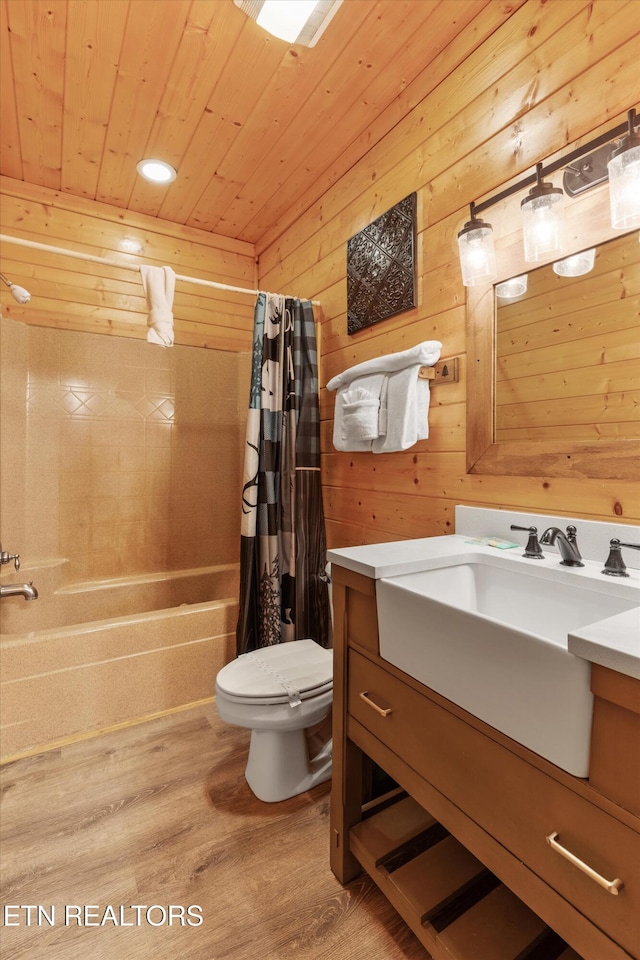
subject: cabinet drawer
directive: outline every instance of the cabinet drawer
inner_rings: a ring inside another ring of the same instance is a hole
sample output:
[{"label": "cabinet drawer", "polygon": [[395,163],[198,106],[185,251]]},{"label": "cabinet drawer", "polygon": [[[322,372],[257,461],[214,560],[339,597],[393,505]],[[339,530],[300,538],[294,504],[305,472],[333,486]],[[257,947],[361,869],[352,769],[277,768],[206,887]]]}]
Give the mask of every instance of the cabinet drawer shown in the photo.
[{"label": "cabinet drawer", "polygon": [[[526,865],[635,958],[640,938],[640,835],[630,828],[422,694],[389,674],[383,667],[350,650],[349,656],[348,713]],[[625,885],[618,895],[612,895],[548,845],[547,837],[556,832],[558,842],[608,880],[621,879]]]}]

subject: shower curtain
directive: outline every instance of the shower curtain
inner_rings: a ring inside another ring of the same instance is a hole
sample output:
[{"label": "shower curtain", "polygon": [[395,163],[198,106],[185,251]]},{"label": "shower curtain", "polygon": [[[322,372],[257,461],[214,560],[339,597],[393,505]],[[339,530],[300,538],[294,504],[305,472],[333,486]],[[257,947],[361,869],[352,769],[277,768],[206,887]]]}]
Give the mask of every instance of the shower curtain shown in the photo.
[{"label": "shower curtain", "polygon": [[313,310],[310,302],[260,292],[255,308],[252,370],[246,436],[241,528],[240,603],[236,638],[238,655],[276,643],[310,637],[325,647],[331,645],[331,624],[326,566],[326,543],[321,489],[317,357]]}]

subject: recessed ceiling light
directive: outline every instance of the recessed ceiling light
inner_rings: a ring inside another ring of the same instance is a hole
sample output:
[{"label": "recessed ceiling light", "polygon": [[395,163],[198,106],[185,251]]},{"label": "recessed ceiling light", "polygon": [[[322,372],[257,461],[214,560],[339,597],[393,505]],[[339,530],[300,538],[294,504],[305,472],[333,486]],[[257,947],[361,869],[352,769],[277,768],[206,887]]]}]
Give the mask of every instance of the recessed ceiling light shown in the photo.
[{"label": "recessed ceiling light", "polygon": [[175,180],[177,175],[176,170],[170,165],[164,161],[155,159],[145,159],[138,162],[136,169],[143,178],[153,183],[164,184],[169,183]]}]

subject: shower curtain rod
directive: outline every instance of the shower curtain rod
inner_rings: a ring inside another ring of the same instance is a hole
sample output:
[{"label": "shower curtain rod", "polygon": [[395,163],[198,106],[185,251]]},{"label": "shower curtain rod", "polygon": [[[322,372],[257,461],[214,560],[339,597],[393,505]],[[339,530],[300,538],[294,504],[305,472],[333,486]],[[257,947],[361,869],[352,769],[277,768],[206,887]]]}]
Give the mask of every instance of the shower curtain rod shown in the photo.
[{"label": "shower curtain rod", "polygon": [[[16,245],[58,254],[86,261],[128,270],[140,273],[140,265],[125,262],[83,253],[64,248],[2,234],[0,234],[0,242],[12,243]],[[175,274],[176,280],[227,291],[256,296],[263,291],[244,288],[184,275]],[[313,306],[319,306],[321,301],[311,301]]]}]

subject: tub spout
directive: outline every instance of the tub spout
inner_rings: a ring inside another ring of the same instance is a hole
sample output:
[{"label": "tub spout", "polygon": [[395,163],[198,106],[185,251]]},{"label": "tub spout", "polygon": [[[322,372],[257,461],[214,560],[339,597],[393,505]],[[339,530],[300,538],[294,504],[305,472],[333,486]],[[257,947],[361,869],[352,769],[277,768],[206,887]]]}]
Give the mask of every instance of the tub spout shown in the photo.
[{"label": "tub spout", "polygon": [[29,583],[21,584],[12,584],[0,585],[0,598],[18,596],[22,596],[26,600],[33,600],[38,599],[38,590],[33,586],[33,582],[29,580]]}]

